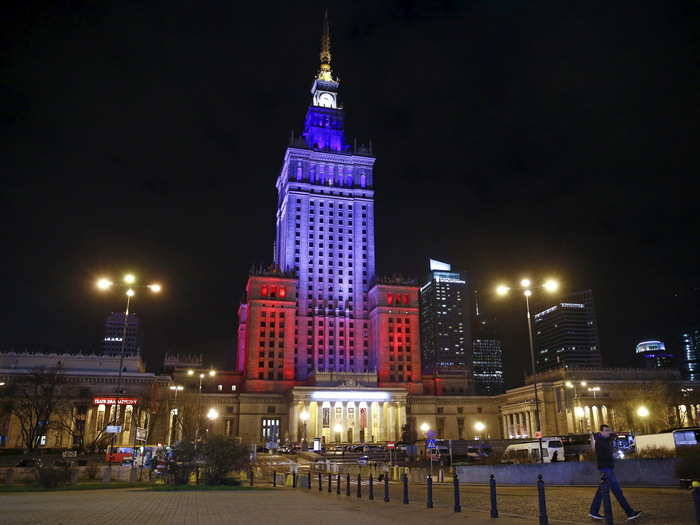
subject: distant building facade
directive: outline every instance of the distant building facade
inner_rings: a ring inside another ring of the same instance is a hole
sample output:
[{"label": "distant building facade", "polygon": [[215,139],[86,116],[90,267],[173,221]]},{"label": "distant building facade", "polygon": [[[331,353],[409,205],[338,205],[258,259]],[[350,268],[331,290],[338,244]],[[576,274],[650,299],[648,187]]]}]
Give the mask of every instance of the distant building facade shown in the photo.
[{"label": "distant building facade", "polygon": [[469,295],[466,281],[460,273],[452,271],[451,265],[430,259],[430,273],[425,284],[420,289],[421,348],[424,373],[433,373],[439,370],[470,370],[471,366],[469,308]]},{"label": "distant building facade", "polygon": [[671,368],[673,365],[673,355],[667,351],[664,343],[657,340],[646,340],[637,344],[635,350],[635,356],[643,368]]},{"label": "distant building facade", "polygon": [[502,341],[497,333],[495,319],[486,315],[481,311],[477,300],[475,304],[475,314],[473,318],[472,335],[472,368],[475,393],[481,395],[497,395],[504,393],[503,360],[503,354]]},{"label": "distant building facade", "polygon": [[141,353],[142,339],[141,323],[139,318],[135,314],[131,313],[127,315],[125,323],[125,312],[112,312],[107,316],[104,326],[104,333],[102,343],[102,352],[105,354],[121,354],[122,350],[122,339],[124,339],[124,351],[125,355],[137,355]]},{"label": "distant building facade", "polygon": [[571,293],[555,304],[545,308],[533,316],[534,341],[537,371],[543,371],[557,368],[580,367],[601,367],[601,362],[598,329],[592,290]]},{"label": "distant building facade", "polygon": [[685,330],[681,335],[680,367],[683,378],[690,381],[700,381],[700,328]]}]

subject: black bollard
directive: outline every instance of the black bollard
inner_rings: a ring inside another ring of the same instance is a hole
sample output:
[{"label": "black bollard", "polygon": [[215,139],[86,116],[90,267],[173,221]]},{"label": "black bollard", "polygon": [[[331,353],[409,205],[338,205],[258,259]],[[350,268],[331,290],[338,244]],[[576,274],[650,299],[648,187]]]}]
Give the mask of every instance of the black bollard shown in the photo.
[{"label": "black bollard", "polygon": [[433,484],[432,477],[428,475],[426,480],[427,496],[426,507],[429,508],[433,508],[433,489],[432,482]]},{"label": "black bollard", "polygon": [[613,525],[612,504],[611,505],[609,482],[606,475],[604,473],[601,478],[601,490],[604,512],[604,516],[606,525]]},{"label": "black bollard", "polygon": [[390,501],[389,490],[389,482],[388,477],[389,476],[385,475],[384,480],[384,502],[388,502]]},{"label": "black bollard", "polygon": [[369,483],[368,492],[368,499],[370,500],[374,500],[373,478],[373,477],[371,473],[370,472],[368,483]]},{"label": "black bollard", "polygon": [[323,488],[322,479],[322,473],[320,472],[318,472],[318,488],[319,492],[322,492]]},{"label": "black bollard", "polygon": [[276,487],[276,473],[277,472],[273,471],[273,487]]},{"label": "black bollard", "polygon": [[539,514],[539,525],[548,525],[548,518],[547,513],[545,496],[544,483],[541,473],[538,477],[537,486],[538,492]]},{"label": "black bollard", "polygon": [[700,487],[696,487],[692,489],[692,494],[694,503],[696,519],[696,524],[700,525]]},{"label": "black bollard", "polygon": [[312,488],[312,477],[311,470],[309,470],[307,477],[308,489],[311,490]]},{"label": "black bollard", "polygon": [[405,472],[402,476],[403,490],[403,504],[409,504],[408,485],[408,477],[406,473]]},{"label": "black bollard", "polygon": [[491,502],[490,517],[493,518],[498,518],[497,502],[496,489],[496,485],[495,476],[491,473],[489,482],[490,486],[490,498]]},{"label": "black bollard", "polygon": [[350,473],[348,472],[346,476],[346,496],[350,496]]},{"label": "black bollard", "polygon": [[293,472],[292,475],[292,488],[296,488],[297,484],[297,476],[295,472]]},{"label": "black bollard", "polygon": [[252,469],[250,472],[249,486],[254,486],[254,472]]},{"label": "black bollard", "polygon": [[453,478],[454,500],[454,512],[461,512],[460,492],[459,485],[459,480],[457,474],[455,470],[455,474]]},{"label": "black bollard", "polygon": [[332,491],[332,481],[331,474],[329,471],[328,476],[328,493],[331,493]]},{"label": "black bollard", "polygon": [[360,498],[362,497],[361,482],[361,474],[358,473],[357,480],[357,497]]},{"label": "black bollard", "polygon": [[336,494],[339,495],[341,494],[341,474],[339,473],[337,474],[336,485]]}]

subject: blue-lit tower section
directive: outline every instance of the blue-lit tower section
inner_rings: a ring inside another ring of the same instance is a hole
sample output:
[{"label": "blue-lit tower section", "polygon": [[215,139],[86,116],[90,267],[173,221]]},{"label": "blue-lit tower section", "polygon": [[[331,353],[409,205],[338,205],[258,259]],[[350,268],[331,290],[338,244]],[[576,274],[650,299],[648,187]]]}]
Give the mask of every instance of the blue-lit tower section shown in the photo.
[{"label": "blue-lit tower section", "polygon": [[370,347],[367,292],[375,274],[373,167],[375,160],[368,148],[353,148],[345,142],[343,109],[338,104],[338,81],[332,77],[330,65],[330,39],[326,21],[322,38],[321,67],[311,89],[312,101],[307,111],[302,136],[292,140],[286,151],[282,168],[277,180],[278,204],[276,224],[275,262],[283,272],[293,272],[298,276],[296,330],[294,346],[295,380],[305,380],[315,372],[373,372],[377,366],[375,354]]}]

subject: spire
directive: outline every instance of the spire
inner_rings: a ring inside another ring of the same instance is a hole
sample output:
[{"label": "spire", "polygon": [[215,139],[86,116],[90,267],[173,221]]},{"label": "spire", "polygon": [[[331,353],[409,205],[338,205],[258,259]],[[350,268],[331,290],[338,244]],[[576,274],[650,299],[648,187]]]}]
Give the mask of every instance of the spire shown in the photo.
[{"label": "spire", "polygon": [[331,69],[330,34],[327,9],[325,12],[323,26],[323,31],[321,39],[320,68],[317,78],[324,81],[332,81]]}]

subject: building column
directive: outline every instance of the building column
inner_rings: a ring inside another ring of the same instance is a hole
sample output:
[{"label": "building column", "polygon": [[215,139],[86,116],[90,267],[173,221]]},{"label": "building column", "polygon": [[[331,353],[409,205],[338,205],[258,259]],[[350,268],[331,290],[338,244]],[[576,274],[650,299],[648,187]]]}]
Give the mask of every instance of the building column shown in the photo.
[{"label": "building column", "polygon": [[503,415],[502,417],[503,433],[503,439],[509,439],[510,434],[508,426],[508,420],[507,415]]}]

